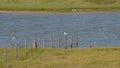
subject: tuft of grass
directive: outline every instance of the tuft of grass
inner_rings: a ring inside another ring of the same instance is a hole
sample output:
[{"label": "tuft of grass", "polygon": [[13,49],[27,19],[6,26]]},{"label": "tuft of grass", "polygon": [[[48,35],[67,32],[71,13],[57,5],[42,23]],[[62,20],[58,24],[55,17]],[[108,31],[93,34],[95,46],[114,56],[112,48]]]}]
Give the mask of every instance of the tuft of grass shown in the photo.
[{"label": "tuft of grass", "polygon": [[[2,60],[3,58],[4,57],[0,56],[0,68],[119,68],[120,66],[120,56],[119,51],[120,53],[120,48],[91,48],[75,49],[66,49],[68,50],[62,49],[44,49],[40,48],[34,49],[29,48],[28,50],[28,54],[29,55],[25,56],[24,49],[22,48],[19,49],[19,57],[17,58],[15,58],[14,53],[14,49],[10,48],[7,49],[8,53],[8,60],[6,62]],[[2,56],[3,52],[3,50],[1,47],[0,49],[0,53]]]}]

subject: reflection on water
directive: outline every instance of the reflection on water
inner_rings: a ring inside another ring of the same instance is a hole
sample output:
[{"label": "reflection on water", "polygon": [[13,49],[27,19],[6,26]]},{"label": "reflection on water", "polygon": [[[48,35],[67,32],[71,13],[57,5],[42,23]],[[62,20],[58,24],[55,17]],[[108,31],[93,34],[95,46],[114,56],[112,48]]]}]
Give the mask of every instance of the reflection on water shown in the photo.
[{"label": "reflection on water", "polygon": [[[63,38],[63,33],[66,32],[68,33],[68,41],[67,45],[69,45],[69,38],[72,33],[74,41],[73,44],[75,41],[75,36],[78,35],[79,37],[79,47],[98,46],[96,47],[107,46],[119,46],[120,44],[120,13],[94,13],[82,14],[78,14],[74,13],[76,14],[0,14],[0,47],[11,47],[10,44],[17,43],[20,45],[24,45],[24,40],[27,40],[29,46],[31,46],[33,42],[34,37],[36,36],[39,47],[41,47],[43,43],[42,42],[43,37],[47,38],[46,39],[47,45],[48,47],[50,44],[50,37],[52,37],[54,38],[53,43],[54,41],[54,45],[58,45],[58,43],[57,39],[59,34],[61,37],[62,42],[64,41]],[[12,40],[13,35],[14,36],[16,37],[15,40]]]}]

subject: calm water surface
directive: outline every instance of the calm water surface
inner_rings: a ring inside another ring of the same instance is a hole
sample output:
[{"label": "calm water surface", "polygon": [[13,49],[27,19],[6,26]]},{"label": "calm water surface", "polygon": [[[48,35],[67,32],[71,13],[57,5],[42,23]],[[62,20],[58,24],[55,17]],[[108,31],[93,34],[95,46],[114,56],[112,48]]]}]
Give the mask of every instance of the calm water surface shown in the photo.
[{"label": "calm water surface", "polygon": [[[47,38],[46,39],[46,44],[49,48],[50,44],[50,37],[53,37],[53,42],[57,47],[58,43],[57,39],[59,34],[61,37],[61,41],[63,44],[63,33],[66,32],[68,33],[67,40],[68,43],[67,44],[69,47],[69,41],[70,35],[73,35],[73,46],[75,42],[75,36],[78,35],[79,37],[79,47],[85,47],[94,46],[99,47],[103,46],[107,47],[116,46],[120,46],[120,13],[91,13],[81,14],[77,13],[73,14],[7,14],[1,13],[0,16],[0,47],[13,47],[12,44],[17,43],[20,45],[18,46],[24,45],[24,40],[27,40],[28,45],[31,47],[33,42],[34,37],[36,36],[38,44],[38,47],[41,47],[43,43],[42,42],[43,37]],[[15,39],[13,41],[12,39],[15,35]]]}]

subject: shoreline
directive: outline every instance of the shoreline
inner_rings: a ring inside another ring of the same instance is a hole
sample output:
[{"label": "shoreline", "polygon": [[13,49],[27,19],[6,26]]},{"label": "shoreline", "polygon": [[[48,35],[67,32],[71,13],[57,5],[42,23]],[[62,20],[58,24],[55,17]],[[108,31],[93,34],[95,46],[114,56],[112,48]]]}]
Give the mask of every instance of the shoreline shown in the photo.
[{"label": "shoreline", "polygon": [[66,12],[56,11],[4,11],[0,10],[0,14],[76,14],[74,13],[79,14],[93,13],[113,13],[116,12],[114,13],[120,12],[120,11],[75,11],[77,12],[73,11]]}]

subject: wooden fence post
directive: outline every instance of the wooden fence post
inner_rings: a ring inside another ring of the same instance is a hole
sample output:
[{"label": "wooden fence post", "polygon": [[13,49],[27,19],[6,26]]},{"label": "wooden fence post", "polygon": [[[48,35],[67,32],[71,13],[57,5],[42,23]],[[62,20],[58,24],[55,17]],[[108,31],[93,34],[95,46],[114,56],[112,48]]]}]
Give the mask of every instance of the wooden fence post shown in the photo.
[{"label": "wooden fence post", "polygon": [[25,39],[25,56],[27,56],[27,41]]},{"label": "wooden fence post", "polygon": [[78,34],[76,37],[76,48],[78,48]]},{"label": "wooden fence post", "polygon": [[50,40],[51,42],[51,48],[54,48],[53,40],[52,36]]},{"label": "wooden fence post", "polygon": [[70,39],[70,48],[74,47],[72,45],[72,38],[73,38],[71,34]]},{"label": "wooden fence post", "polygon": [[37,48],[37,43],[36,38],[34,39],[33,48]]},{"label": "wooden fence post", "polygon": [[4,48],[4,61],[7,61],[7,50],[8,49]]},{"label": "wooden fence post", "polygon": [[58,46],[60,49],[61,45],[61,39],[59,34],[58,39]]},{"label": "wooden fence post", "polygon": [[15,58],[19,57],[18,56],[18,44],[16,42],[15,47]]},{"label": "wooden fence post", "polygon": [[64,32],[64,48],[67,49],[66,43],[67,41],[67,34],[68,33]]},{"label": "wooden fence post", "polygon": [[45,38],[43,38],[43,48],[47,47],[46,46],[45,42]]}]

